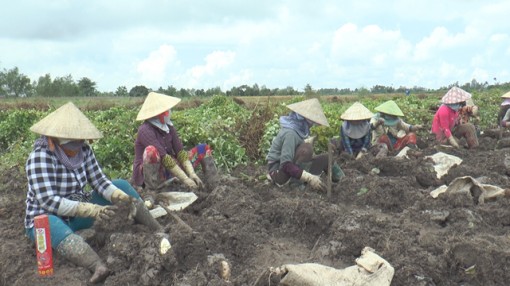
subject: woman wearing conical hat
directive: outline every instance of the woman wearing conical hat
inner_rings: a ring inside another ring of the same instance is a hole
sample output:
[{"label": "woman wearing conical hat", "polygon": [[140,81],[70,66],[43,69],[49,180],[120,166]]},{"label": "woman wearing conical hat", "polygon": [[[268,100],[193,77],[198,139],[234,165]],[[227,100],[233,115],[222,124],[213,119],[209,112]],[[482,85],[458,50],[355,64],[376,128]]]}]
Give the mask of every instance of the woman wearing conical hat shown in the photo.
[{"label": "woman wearing conical hat", "polygon": [[[109,271],[101,259],[91,247],[75,231],[91,227],[95,220],[107,220],[115,215],[115,208],[112,204],[134,204],[136,211],[135,220],[148,226],[155,231],[162,231],[161,225],[151,216],[140,197],[129,183],[124,180],[118,180],[110,181],[102,171],[91,148],[86,141],[102,138],[102,134],[74,104],[69,102],[56,110],[32,126],[30,131],[42,135],[36,141],[26,163],[26,173],[28,180],[28,189],[26,203],[26,214],[24,223],[27,236],[34,242],[34,217],[44,214],[48,215],[51,234],[51,243],[53,248],[63,257],[77,265],[88,268],[93,274],[89,281],[93,283],[102,281],[109,275]],[[92,192],[84,191],[87,183],[91,188]]]},{"label": "woman wearing conical hat", "polygon": [[453,87],[442,97],[442,104],[437,111],[433,119],[431,132],[436,135],[436,141],[441,144],[448,143],[456,148],[460,148],[457,138],[465,138],[468,146],[468,148],[474,148],[478,146],[478,140],[476,132],[476,128],[471,122],[461,122],[460,112],[466,105],[466,101],[471,98],[471,94],[457,87]]},{"label": "woman wearing conical hat", "polygon": [[349,156],[353,157],[359,154],[365,154],[371,146],[371,130],[370,119],[374,114],[359,102],[354,102],[348,109],[344,111],[340,117],[343,121],[343,122],[340,128],[340,140],[338,141],[332,140],[338,152],[344,152]]},{"label": "woman wearing conical hat", "polygon": [[[276,184],[281,186],[287,183],[292,178],[308,183],[313,189],[317,190],[324,191],[325,187],[321,180],[320,175],[328,170],[328,154],[313,156],[313,147],[311,143],[304,143],[310,134],[310,129],[313,125],[330,126],[324,114],[319,101],[315,98],[295,103],[286,106],[292,111],[288,115],[280,117],[280,130],[273,140],[269,151],[266,157],[268,164],[269,178]],[[332,180],[335,182],[339,181],[343,173],[339,166],[335,163],[332,169]]]},{"label": "woman wearing conical hat", "polygon": [[400,108],[398,106],[393,100],[389,100],[376,107],[375,110],[378,111],[371,119],[371,123],[374,128],[372,135],[372,145],[380,145],[382,147],[376,157],[381,157],[389,150],[399,151],[407,146],[411,146],[415,147],[417,139],[415,132],[421,129],[422,125],[412,125],[405,122],[401,119],[404,115]]},{"label": "woman wearing conical hat", "polygon": [[200,163],[205,174],[208,184],[211,190],[218,176],[211,149],[207,144],[200,144],[188,152],[184,148],[180,138],[171,120],[171,109],[180,102],[180,98],[154,92],[150,92],[146,98],[136,119],[144,122],[139,126],[135,143],[135,156],[133,164],[133,173],[132,180],[136,185],[144,187],[149,190],[157,190],[164,186],[166,181],[174,177],[190,189],[195,190],[204,186],[202,181],[193,169]]},{"label": "woman wearing conical hat", "polygon": [[501,96],[504,99],[500,106],[500,110],[498,114],[498,118],[497,121],[499,126],[504,127],[510,127],[510,111],[509,113],[510,107],[510,91]]}]

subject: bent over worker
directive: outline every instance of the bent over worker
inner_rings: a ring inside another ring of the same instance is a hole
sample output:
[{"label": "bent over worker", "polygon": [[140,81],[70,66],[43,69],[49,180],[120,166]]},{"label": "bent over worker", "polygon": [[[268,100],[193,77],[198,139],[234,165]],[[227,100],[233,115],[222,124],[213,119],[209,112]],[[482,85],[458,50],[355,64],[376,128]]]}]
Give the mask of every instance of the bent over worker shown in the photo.
[{"label": "bent over worker", "polygon": [[[311,143],[304,143],[310,134],[310,129],[313,125],[330,126],[324,114],[320,102],[316,99],[311,99],[291,104],[286,106],[292,111],[288,115],[280,117],[280,130],[273,140],[269,151],[266,157],[267,160],[269,176],[274,183],[280,186],[287,183],[293,178],[309,184],[313,189],[324,191],[326,187],[321,180],[320,175],[328,170],[328,154],[313,156],[313,147]],[[338,182],[343,173],[339,166],[335,163],[332,169],[332,180]]]}]

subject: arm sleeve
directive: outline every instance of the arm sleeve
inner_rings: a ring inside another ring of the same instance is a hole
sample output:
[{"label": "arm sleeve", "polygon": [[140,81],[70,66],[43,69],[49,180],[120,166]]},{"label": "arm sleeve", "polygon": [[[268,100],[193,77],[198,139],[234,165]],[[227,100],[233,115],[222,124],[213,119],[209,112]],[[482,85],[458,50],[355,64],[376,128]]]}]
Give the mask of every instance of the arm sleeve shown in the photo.
[{"label": "arm sleeve", "polygon": [[[364,137],[363,138],[363,145],[362,147],[368,150],[370,146],[371,142],[371,140],[372,132],[368,132],[368,134]],[[352,149],[351,150],[352,152]]]},{"label": "arm sleeve", "polygon": [[351,145],[350,138],[344,134],[343,129],[342,127],[340,133],[341,140],[345,150],[350,154],[353,154],[353,151]]},{"label": "arm sleeve", "polygon": [[451,137],[452,135],[449,123],[449,116],[448,112],[442,112],[440,111],[438,115],[439,119],[439,127],[447,139]]},{"label": "arm sleeve", "polygon": [[87,175],[87,179],[90,186],[105,198],[111,202],[111,195],[116,188],[103,172],[96,159],[95,156],[90,147],[88,147],[86,152],[85,159],[85,170]]},{"label": "arm sleeve", "polygon": [[28,181],[29,191],[34,192],[34,199],[38,201],[39,204],[43,209],[52,214],[57,214],[62,198],[56,194],[57,174],[52,156],[44,150],[36,150],[30,154],[29,158],[26,165],[26,172]]},{"label": "arm sleeve", "polygon": [[280,160],[280,169],[290,176],[299,179],[301,176],[303,170],[298,166],[294,163],[295,151],[297,147],[301,143],[297,136],[292,136],[288,135],[283,138],[283,142],[281,151]]},{"label": "arm sleeve", "polygon": [[400,120],[399,125],[400,125],[400,129],[404,130],[407,133],[412,132],[412,125],[407,123],[402,120]]},{"label": "arm sleeve", "polygon": [[501,121],[501,126],[507,127],[506,126],[510,120],[510,107],[506,112],[504,116]]}]

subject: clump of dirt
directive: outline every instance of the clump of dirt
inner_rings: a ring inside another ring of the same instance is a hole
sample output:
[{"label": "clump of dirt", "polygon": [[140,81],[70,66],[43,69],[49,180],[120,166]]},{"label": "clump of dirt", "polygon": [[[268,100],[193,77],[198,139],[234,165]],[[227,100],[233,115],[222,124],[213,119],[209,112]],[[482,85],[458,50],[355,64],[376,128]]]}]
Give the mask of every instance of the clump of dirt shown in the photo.
[{"label": "clump of dirt", "polygon": [[[219,185],[210,192],[198,192],[199,199],[185,210],[176,214],[188,225],[184,226],[168,215],[157,219],[171,236],[172,250],[163,256],[159,252],[159,237],[143,226],[126,219],[126,213],[120,212],[118,217],[107,225],[98,224],[92,229],[80,232],[106,263],[112,272],[102,285],[277,285],[279,278],[269,273],[268,268],[285,264],[312,262],[339,268],[352,265],[365,246],[371,247],[395,268],[392,285],[506,285],[510,275],[506,270],[510,255],[510,242],[508,238],[510,219],[509,200],[503,197],[481,204],[474,200],[452,195],[442,195],[435,199],[429,193],[438,186],[449,183],[459,176],[471,176],[487,184],[510,188],[504,160],[508,149],[495,149],[498,139],[486,137],[480,140],[485,145],[477,150],[438,148],[430,144],[408,159],[386,158],[376,159],[370,154],[358,160],[348,160],[341,156],[334,158],[342,167],[346,175],[339,183],[334,184],[331,199],[302,185],[291,184],[280,188],[260,179],[265,172],[265,166],[244,166],[222,176]],[[54,254],[55,274],[52,278],[38,278],[37,272],[35,248],[24,235],[23,223],[26,188],[25,176],[16,169],[2,170],[0,178],[0,197],[1,285],[86,285],[90,274],[86,269],[73,265]],[[457,156],[464,161],[438,180],[428,156],[440,151]],[[219,267],[219,261],[226,261],[231,266],[231,276],[223,279]]]}]

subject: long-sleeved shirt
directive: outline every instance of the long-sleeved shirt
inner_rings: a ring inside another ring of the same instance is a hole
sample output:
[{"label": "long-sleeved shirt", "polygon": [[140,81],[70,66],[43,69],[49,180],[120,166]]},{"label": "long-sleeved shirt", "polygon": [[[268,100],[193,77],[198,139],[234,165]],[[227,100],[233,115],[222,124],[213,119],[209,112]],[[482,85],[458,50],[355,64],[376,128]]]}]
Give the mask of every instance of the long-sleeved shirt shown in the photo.
[{"label": "long-sleeved shirt", "polygon": [[440,142],[444,142],[452,136],[452,131],[453,127],[457,124],[458,118],[458,112],[443,104],[439,108],[436,113],[433,119],[431,131],[436,135],[436,140]]},{"label": "long-sleeved shirt", "polygon": [[295,156],[295,151],[299,145],[303,143],[304,141],[298,134],[295,130],[287,128],[281,128],[278,134],[273,140],[269,151],[266,157],[268,163],[271,167],[269,171],[281,170],[290,176],[298,179],[302,177],[301,176],[303,171],[300,167],[293,163]]},{"label": "long-sleeved shirt", "polygon": [[162,159],[165,155],[169,155],[175,158],[179,152],[183,149],[183,145],[174,126],[169,126],[169,133],[165,132],[146,121],[138,128],[137,137],[135,143],[135,156],[133,164],[133,180],[136,185],[141,186],[144,181],[142,170],[143,162],[143,154],[146,147],[151,145],[156,148]]},{"label": "long-sleeved shirt", "polygon": [[[394,144],[397,139],[402,137],[411,131],[412,125],[405,122],[399,118],[398,123],[394,126],[386,126],[383,124],[378,125],[372,132],[372,144],[375,144],[380,137],[385,134],[389,137],[393,144]],[[371,120],[371,126],[375,126],[377,122],[378,118],[374,117]]]},{"label": "long-sleeved shirt", "polygon": [[33,221],[35,216],[43,214],[51,214],[61,216],[72,213],[71,210],[77,206],[78,202],[77,198],[87,197],[84,190],[87,183],[96,191],[111,202],[111,196],[114,190],[117,189],[102,171],[89,145],[85,144],[83,147],[84,156],[83,163],[77,168],[73,170],[69,169],[61,163],[53,152],[46,146],[37,146],[30,154],[27,160],[25,169],[28,181],[28,189],[26,203],[25,229],[33,227]]},{"label": "long-sleeved shirt", "polygon": [[371,145],[371,133],[370,131],[364,136],[358,139],[354,139],[347,136],[343,126],[343,124],[340,129],[340,136],[342,143],[343,146],[346,152],[350,154],[355,154],[353,153],[358,152],[364,148],[369,149]]}]

